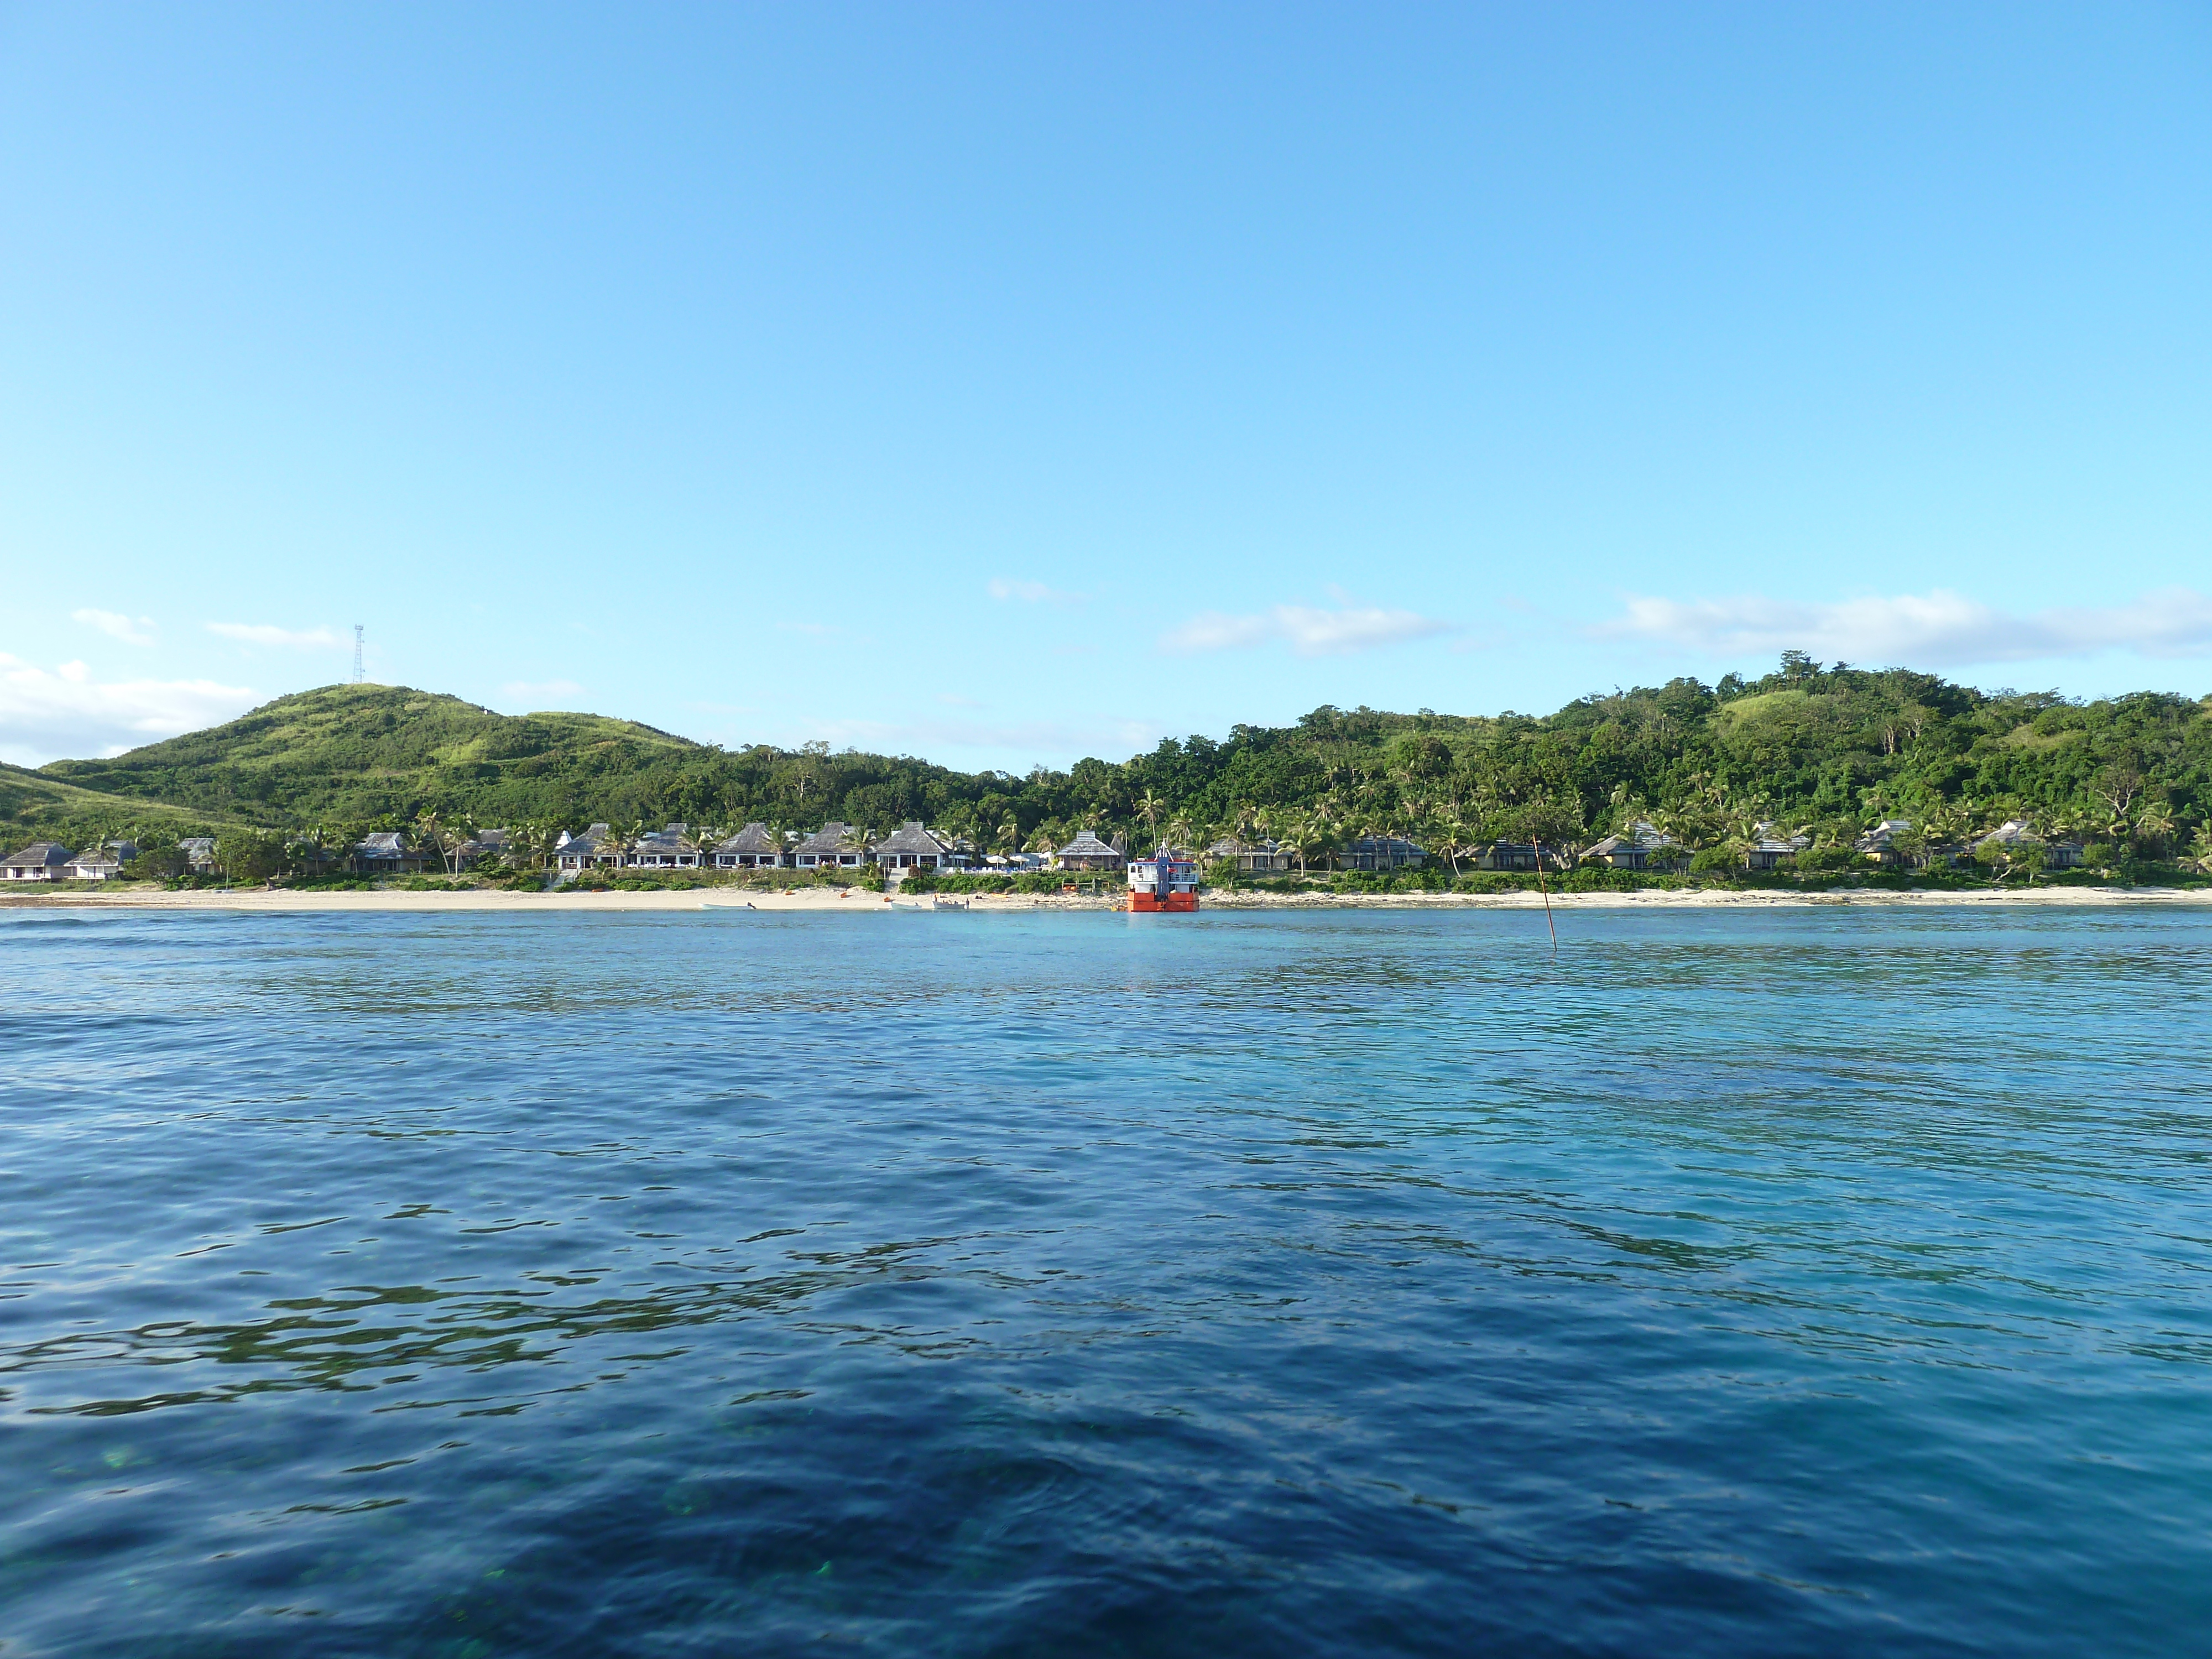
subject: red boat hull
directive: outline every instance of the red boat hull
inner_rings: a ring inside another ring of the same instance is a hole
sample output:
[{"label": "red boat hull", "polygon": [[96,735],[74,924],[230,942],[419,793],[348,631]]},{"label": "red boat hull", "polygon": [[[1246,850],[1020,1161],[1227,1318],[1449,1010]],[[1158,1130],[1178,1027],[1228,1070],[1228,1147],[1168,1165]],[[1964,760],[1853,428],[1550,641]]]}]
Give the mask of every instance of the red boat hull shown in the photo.
[{"label": "red boat hull", "polygon": [[1164,898],[1149,892],[1132,891],[1129,896],[1127,908],[1131,913],[1194,913],[1198,907],[1196,893],[1193,892],[1171,892]]}]

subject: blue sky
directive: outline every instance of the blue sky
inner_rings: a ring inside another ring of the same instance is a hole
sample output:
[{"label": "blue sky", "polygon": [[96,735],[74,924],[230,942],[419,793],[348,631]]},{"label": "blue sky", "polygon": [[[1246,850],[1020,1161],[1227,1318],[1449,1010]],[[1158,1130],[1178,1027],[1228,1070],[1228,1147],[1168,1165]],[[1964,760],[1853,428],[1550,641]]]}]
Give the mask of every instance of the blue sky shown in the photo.
[{"label": "blue sky", "polygon": [[1329,8],[50,8],[0,6],[0,759],[106,753],[344,676],[359,621],[372,678],[449,691],[503,710],[586,707],[725,744],[811,738],[1019,770],[1337,705],[1537,713],[1613,684],[1766,668],[1782,648],[2072,694],[2212,686],[2212,12],[2199,6]]}]

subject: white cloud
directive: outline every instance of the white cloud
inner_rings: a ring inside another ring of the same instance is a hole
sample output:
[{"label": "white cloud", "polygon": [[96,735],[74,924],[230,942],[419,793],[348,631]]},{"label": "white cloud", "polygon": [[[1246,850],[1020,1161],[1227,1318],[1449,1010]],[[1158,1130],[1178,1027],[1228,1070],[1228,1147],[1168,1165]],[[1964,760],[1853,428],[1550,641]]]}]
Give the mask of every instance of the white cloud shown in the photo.
[{"label": "white cloud", "polygon": [[328,627],[301,630],[291,630],[270,625],[211,622],[205,626],[210,633],[243,643],[304,649],[321,649],[349,647],[352,642]]},{"label": "white cloud", "polygon": [[1000,602],[1017,599],[1028,603],[1048,603],[1063,607],[1086,605],[1091,596],[1054,589],[1042,582],[994,577],[987,585],[990,596]]},{"label": "white cloud", "polygon": [[1277,641],[1286,642],[1296,654],[1307,657],[1350,653],[1451,632],[1452,624],[1408,611],[1346,605],[1333,610],[1302,605],[1278,605],[1261,614],[1238,616],[1207,611],[1159,637],[1160,650],[1184,653],[1246,647]]},{"label": "white cloud", "polygon": [[586,688],[566,679],[535,683],[518,681],[505,684],[501,690],[507,698],[523,701],[570,697],[582,694]]},{"label": "white cloud", "polygon": [[73,620],[94,628],[113,638],[133,646],[149,646],[156,642],[154,636],[155,625],[151,618],[141,617],[135,621],[126,615],[93,608],[82,608],[71,612]]},{"label": "white cloud", "polygon": [[0,755],[18,764],[34,765],[56,758],[113,752],[232,719],[262,701],[261,695],[247,688],[226,686],[208,680],[98,682],[81,662],[67,664],[50,672],[0,653]]},{"label": "white cloud", "polygon": [[1727,654],[1771,653],[1796,647],[1827,659],[1931,668],[1971,664],[2086,656],[2115,649],[2160,659],[2212,655],[2212,600],[2191,589],[2176,587],[2143,595],[2129,605],[2108,607],[2058,607],[2017,617],[1946,589],[1923,595],[1869,596],[1826,604],[1777,600],[1757,596],[1686,601],[1631,596],[1625,616],[1595,630],[1602,636],[1638,636]]}]

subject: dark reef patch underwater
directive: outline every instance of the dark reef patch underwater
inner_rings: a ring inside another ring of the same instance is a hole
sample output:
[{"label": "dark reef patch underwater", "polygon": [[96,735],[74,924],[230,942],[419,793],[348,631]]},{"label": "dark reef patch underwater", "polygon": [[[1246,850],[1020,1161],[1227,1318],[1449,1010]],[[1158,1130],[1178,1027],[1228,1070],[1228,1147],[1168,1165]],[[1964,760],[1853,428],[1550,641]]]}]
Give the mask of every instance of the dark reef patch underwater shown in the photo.
[{"label": "dark reef patch underwater", "polygon": [[2211,910],[1578,912],[1552,961],[1539,920],[1517,912],[1097,915],[1,915],[0,1656],[303,1656],[1782,1654],[2173,1655],[2212,1629]]}]

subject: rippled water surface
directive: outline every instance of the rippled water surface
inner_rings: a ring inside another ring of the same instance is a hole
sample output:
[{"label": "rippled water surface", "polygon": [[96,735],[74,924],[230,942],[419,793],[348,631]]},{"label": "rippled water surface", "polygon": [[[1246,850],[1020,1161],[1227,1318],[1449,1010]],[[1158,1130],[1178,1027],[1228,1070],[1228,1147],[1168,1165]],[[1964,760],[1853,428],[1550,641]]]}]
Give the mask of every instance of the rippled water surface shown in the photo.
[{"label": "rippled water surface", "polygon": [[0,916],[0,1655],[1410,1654],[2184,1653],[2212,1629],[2211,913],[1854,911],[1565,915],[1556,967],[1527,914],[457,916]]}]

